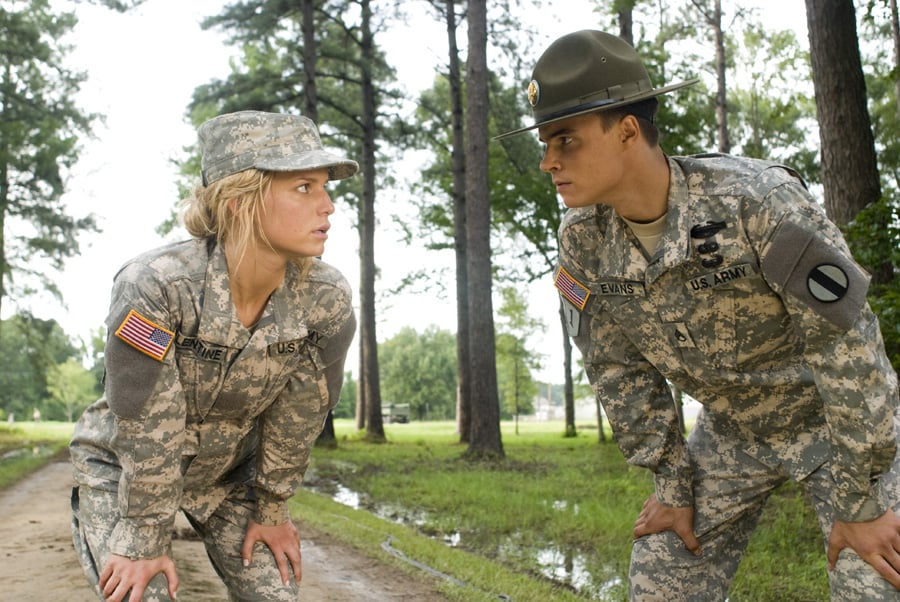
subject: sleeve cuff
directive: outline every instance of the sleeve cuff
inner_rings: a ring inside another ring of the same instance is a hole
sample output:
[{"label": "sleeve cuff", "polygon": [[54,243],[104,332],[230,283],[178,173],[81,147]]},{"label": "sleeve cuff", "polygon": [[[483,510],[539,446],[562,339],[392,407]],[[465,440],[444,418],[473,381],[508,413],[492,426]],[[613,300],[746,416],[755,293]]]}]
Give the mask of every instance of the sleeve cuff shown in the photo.
[{"label": "sleeve cuff", "polygon": [[136,525],[131,521],[124,519],[117,523],[110,536],[110,553],[133,559],[141,559],[154,558],[168,554],[171,540],[172,528],[170,524],[142,526]]},{"label": "sleeve cuff", "polygon": [[255,521],[261,525],[271,526],[280,525],[290,520],[290,516],[286,500],[270,495],[265,492],[257,490],[257,507]]},{"label": "sleeve cuff", "polygon": [[890,507],[879,478],[879,480],[872,484],[872,489],[867,493],[843,493],[840,498],[833,500],[835,519],[844,522],[865,522],[873,520],[884,514]]},{"label": "sleeve cuff", "polygon": [[689,479],[681,479],[669,476],[654,474],[654,481],[657,500],[664,505],[674,507],[682,507],[693,506],[694,501],[691,487]]}]

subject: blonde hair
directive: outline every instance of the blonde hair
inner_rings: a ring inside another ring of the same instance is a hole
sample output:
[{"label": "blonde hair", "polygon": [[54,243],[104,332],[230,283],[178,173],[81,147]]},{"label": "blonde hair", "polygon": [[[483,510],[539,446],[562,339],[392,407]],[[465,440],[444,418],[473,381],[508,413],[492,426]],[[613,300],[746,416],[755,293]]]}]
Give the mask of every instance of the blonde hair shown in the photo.
[{"label": "blonde hair", "polygon": [[[219,246],[227,242],[237,251],[238,263],[242,261],[248,248],[262,244],[272,248],[260,226],[262,214],[267,210],[266,202],[273,179],[273,172],[252,168],[226,177],[205,186],[199,184],[194,188],[190,196],[183,200],[181,218],[184,226],[193,237],[205,239],[214,239]],[[308,257],[295,260],[304,275],[312,262]]]}]

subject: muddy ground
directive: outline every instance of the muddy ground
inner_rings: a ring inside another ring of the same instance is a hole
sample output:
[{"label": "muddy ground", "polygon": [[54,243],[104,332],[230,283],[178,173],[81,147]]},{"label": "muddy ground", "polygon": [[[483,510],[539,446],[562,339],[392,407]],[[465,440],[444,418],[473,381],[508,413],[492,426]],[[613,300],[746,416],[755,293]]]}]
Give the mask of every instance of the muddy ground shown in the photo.
[{"label": "muddy ground", "polygon": [[[0,599],[21,602],[43,602],[59,600],[69,602],[97,602],[88,586],[71,546],[69,498],[72,482],[70,464],[63,460],[53,462],[0,495]],[[368,557],[322,533],[313,532],[299,524],[302,540],[303,575],[300,598],[305,602],[387,602],[398,601],[437,602],[447,600],[424,580],[420,581],[393,567]],[[224,589],[214,572],[199,541],[179,537],[174,543],[173,553],[181,582],[178,598],[180,602],[224,602],[227,598]],[[180,530],[188,529],[184,520]]]}]

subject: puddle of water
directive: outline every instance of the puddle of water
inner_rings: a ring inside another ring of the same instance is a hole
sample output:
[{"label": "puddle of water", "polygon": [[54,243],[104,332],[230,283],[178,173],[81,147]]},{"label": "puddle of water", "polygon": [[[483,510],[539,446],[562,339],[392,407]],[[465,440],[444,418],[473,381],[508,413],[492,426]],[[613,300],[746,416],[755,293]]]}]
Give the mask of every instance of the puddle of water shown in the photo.
[{"label": "puddle of water", "polygon": [[320,494],[327,495],[337,502],[354,509],[362,509],[372,513],[381,518],[392,522],[420,527],[425,524],[427,516],[422,512],[417,510],[411,510],[395,504],[381,503],[374,503],[367,494],[355,491],[330,478],[318,478],[312,471],[308,471],[303,486]]},{"label": "puddle of water", "polygon": [[[575,552],[553,545],[536,548],[525,543],[520,533],[505,537],[500,543],[485,541],[475,533],[466,533],[465,541],[481,550],[494,548],[498,558],[522,565],[535,566],[540,574],[549,580],[567,587],[592,600],[604,601],[619,599],[624,587],[623,577],[615,567],[604,564],[595,554]],[[429,523],[424,512],[411,510],[395,504],[375,504],[366,494],[354,491],[331,479],[308,479],[304,486],[314,491],[330,496],[334,501],[356,509],[363,509],[391,522],[416,526],[428,536],[442,541],[450,547],[460,547],[465,539],[459,531],[447,533],[421,528]],[[552,500],[547,502],[555,511],[579,513],[579,506],[564,500]]]},{"label": "puddle of water", "polygon": [[338,483],[335,492],[332,496],[333,500],[337,502],[355,509],[359,509],[360,505],[360,495],[359,493],[349,489]]},{"label": "puddle of water", "polygon": [[624,577],[615,566],[606,563],[593,552],[576,552],[548,541],[543,547],[535,547],[527,544],[520,532],[507,537],[497,548],[497,557],[516,565],[536,567],[536,571],[546,578],[575,592],[587,599],[601,601],[621,600],[625,591]]},{"label": "puddle of water", "polygon": [[623,585],[623,578],[616,574],[612,567],[600,565],[595,567],[600,560],[591,555],[579,553],[553,546],[537,550],[535,557],[541,574],[554,581],[568,585],[581,594],[589,596],[592,600],[608,600],[617,588]]},{"label": "puddle of water", "polygon": [[54,449],[52,446],[46,445],[37,445],[29,447],[22,447],[7,451],[0,456],[0,462],[9,461],[14,459],[28,456],[39,457],[45,457],[53,453]]},{"label": "puddle of water", "polygon": [[570,507],[570,502],[567,500],[555,500],[548,502],[544,502],[545,504],[549,503],[552,509],[560,512],[571,511],[576,517],[580,512],[580,507],[576,504],[571,504],[571,510]]}]

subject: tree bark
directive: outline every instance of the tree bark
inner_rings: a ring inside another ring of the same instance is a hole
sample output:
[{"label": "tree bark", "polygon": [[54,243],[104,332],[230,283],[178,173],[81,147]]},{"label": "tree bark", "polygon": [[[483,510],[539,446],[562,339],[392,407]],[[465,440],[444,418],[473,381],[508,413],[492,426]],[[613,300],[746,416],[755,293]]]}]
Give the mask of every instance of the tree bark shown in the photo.
[{"label": "tree bark", "polygon": [[[573,437],[577,436],[577,431],[575,423],[574,386],[572,375],[572,346],[568,331],[568,321],[565,314],[565,308],[560,301],[559,314],[563,335],[564,367],[564,412],[565,418],[564,437]],[[598,401],[598,418],[600,426],[600,436],[603,437],[602,424],[602,418],[599,412],[599,398]]]},{"label": "tree bark", "polygon": [[302,79],[303,101],[304,105],[303,110],[305,115],[317,124],[319,120],[318,109],[318,90],[316,81],[318,49],[318,41],[315,34],[315,5],[317,0],[301,0],[301,28],[303,45],[301,52],[303,67]]},{"label": "tree bark", "polygon": [[[891,16],[891,34],[894,50],[894,70],[900,69],[900,14],[898,14],[898,5],[897,0],[889,0]],[[898,114],[900,114],[900,78],[897,78],[895,85]]]},{"label": "tree bark", "polygon": [[715,0],[710,22],[714,33],[716,56],[717,89],[716,96],[716,112],[718,147],[719,152],[728,154],[731,150],[728,123],[726,68],[726,54],[724,36],[722,25],[722,15],[721,0]]},{"label": "tree bark", "polygon": [[375,89],[371,67],[376,61],[371,23],[372,14],[370,0],[363,0],[360,5],[362,10],[361,39],[361,52],[362,126],[363,132],[361,166],[363,181],[363,193],[360,205],[360,235],[361,281],[360,289],[361,321],[364,325],[360,342],[363,351],[361,361],[364,367],[360,370],[365,381],[360,385],[365,389],[366,435],[367,440],[381,441],[385,439],[381,409],[381,400],[376,329],[375,290],[376,266],[374,256],[374,238],[376,227],[374,206],[375,200],[376,109]]},{"label": "tree bark", "polygon": [[454,0],[446,0],[445,10],[448,45],[448,81],[450,85],[453,188],[454,241],[456,277],[457,333],[457,406],[456,419],[460,442],[468,443],[470,439],[471,415],[469,336],[469,319],[466,232],[466,205],[465,201],[466,173],[463,96],[459,51],[456,38],[458,26]]},{"label": "tree bark", "polygon": [[[318,108],[318,98],[316,81],[317,67],[318,45],[314,18],[315,0],[301,0],[301,26],[303,46],[301,52],[303,68],[303,114],[317,124],[319,123]],[[335,448],[337,444],[333,412],[329,411],[322,430],[315,443],[316,447]]]},{"label": "tree bark", "polygon": [[357,382],[356,407],[355,418],[356,416],[356,428],[360,431],[364,429],[366,425],[366,392],[364,384],[366,380],[364,376],[365,372],[365,367],[364,354],[362,342],[365,339],[364,330],[366,326],[361,320],[360,325],[359,338],[360,342],[359,347],[359,373]]},{"label": "tree bark", "polygon": [[501,438],[495,351],[495,339],[491,293],[492,281],[490,235],[490,212],[488,176],[488,78],[486,54],[487,29],[485,0],[475,0],[468,3],[468,45],[466,111],[466,231],[470,340],[472,420],[467,455],[474,458],[495,458],[504,456]]},{"label": "tree bark", "polygon": [[874,137],[867,108],[865,83],[860,58],[854,6],[851,0],[806,0],[808,29],[815,95],[821,143],[822,174],[825,212],[838,225],[848,224],[860,210],[881,197],[880,183],[875,154]]}]

